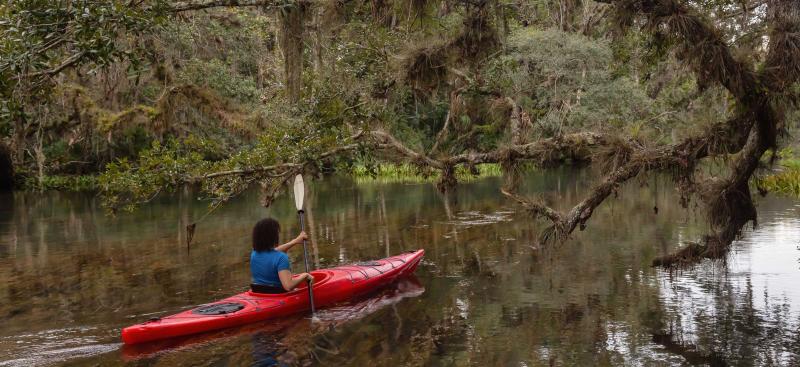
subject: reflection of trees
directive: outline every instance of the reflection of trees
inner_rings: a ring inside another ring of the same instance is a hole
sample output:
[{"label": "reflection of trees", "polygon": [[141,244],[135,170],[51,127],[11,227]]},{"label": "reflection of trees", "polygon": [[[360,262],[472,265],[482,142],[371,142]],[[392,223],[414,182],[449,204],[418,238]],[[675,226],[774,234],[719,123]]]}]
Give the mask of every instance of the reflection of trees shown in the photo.
[{"label": "reflection of trees", "polygon": [[[333,332],[331,338],[339,342],[339,348],[353,352],[345,355],[328,356],[317,362],[324,365],[357,365],[377,360],[390,365],[506,365],[521,361],[554,362],[592,366],[597,360],[614,361],[647,360],[631,351],[621,354],[606,350],[608,320],[632,326],[632,345],[651,343],[648,326],[642,319],[658,302],[658,289],[650,284],[653,273],[648,262],[654,249],[640,238],[665,238],[675,232],[674,220],[684,212],[666,200],[658,218],[652,214],[652,197],[634,187],[621,192],[619,201],[597,213],[603,225],[588,239],[580,236],[558,248],[534,250],[536,226],[524,221],[502,222],[490,225],[456,225],[454,221],[440,222],[439,218],[446,218],[447,208],[439,198],[428,207],[427,221],[417,212],[401,205],[414,201],[401,197],[384,201],[395,222],[425,223],[431,226],[408,229],[416,236],[411,237],[401,230],[399,243],[408,245],[410,237],[430,250],[427,256],[435,266],[431,271],[439,275],[456,277],[435,278],[425,284],[428,290],[419,304],[409,303],[398,309],[401,317],[391,317],[386,313],[378,314],[362,323]],[[466,210],[484,213],[499,211],[485,194],[497,182],[483,182],[460,188],[450,206],[451,218]],[[574,176],[568,173],[559,183],[570,188],[555,194],[565,201],[577,198],[581,188]],[[527,182],[528,189],[547,192],[559,182],[536,178]],[[643,213],[651,213],[624,219],[610,213]],[[623,231],[623,225],[630,225],[640,230],[632,236]],[[361,198],[363,203],[379,202],[366,191]],[[458,232],[458,238],[443,239],[454,227]],[[404,195],[414,195],[415,187],[403,189]],[[609,238],[627,238],[615,244]]]},{"label": "reflection of trees", "polygon": [[[338,341],[339,347],[354,352],[320,359],[319,364],[365,364],[374,359],[392,365],[508,365],[523,361],[545,364],[586,365],[636,363],[722,363],[748,340],[744,334],[711,334],[699,340],[683,339],[670,326],[671,316],[661,301],[656,272],[650,267],[649,260],[657,252],[669,252],[670,248],[653,244],[675,243],[675,237],[691,235],[703,227],[693,219],[687,220],[686,213],[663,187],[656,194],[632,185],[622,190],[617,201],[596,213],[597,225],[589,237],[578,233],[575,239],[558,248],[532,250],[536,231],[528,222],[504,222],[493,225],[458,228],[459,239],[441,240],[454,225],[432,223],[430,228],[414,229],[418,240],[438,243],[428,256],[436,266],[431,271],[444,276],[460,275],[456,278],[436,278],[426,283],[425,301],[400,308],[400,318],[393,318],[386,314],[376,315],[364,323],[333,332],[331,338]],[[498,209],[481,201],[480,185],[470,186],[465,199],[449,208],[455,213],[465,210],[491,212]],[[709,320],[704,326],[710,329],[747,329],[735,324],[751,311],[734,308],[729,319]],[[548,194],[568,202],[579,197],[581,181],[567,172],[559,184],[571,183],[563,192]],[[545,191],[556,182],[527,181],[530,190]],[[401,208],[389,208],[398,221],[406,212]],[[714,347],[712,342],[728,345],[727,350]],[[743,355],[741,362],[761,360]],[[440,201],[438,216],[447,213]],[[654,213],[653,204],[658,199],[659,213]],[[720,306],[735,300],[718,299]],[[511,235],[515,241],[502,241],[502,237]],[[764,320],[752,319],[756,324],[765,325]],[[401,335],[401,340],[391,339],[389,335]],[[406,320],[401,326],[395,319]]]},{"label": "reflection of trees", "polygon": [[[679,283],[683,287],[675,287],[667,297],[676,301],[663,311],[662,332],[654,333],[654,339],[668,348],[676,348],[697,357],[714,361],[721,360],[733,365],[791,365],[797,360],[800,350],[798,339],[800,332],[800,320],[792,313],[788,300],[778,300],[770,296],[767,289],[761,294],[754,294],[751,278],[748,274],[742,282],[738,282],[738,277],[728,277],[724,269],[717,269],[722,274],[711,274],[704,278],[682,277]],[[685,310],[696,310],[692,314]]]},{"label": "reflection of trees", "polygon": [[[154,205],[141,213],[113,218],[104,217],[91,196],[60,194],[52,193],[43,198],[19,193],[14,196],[14,215],[9,224],[13,231],[0,236],[0,243],[17,243],[16,248],[1,246],[9,252],[0,254],[0,275],[5,281],[0,284],[0,317],[13,316],[3,328],[3,335],[19,330],[32,331],[61,324],[78,324],[108,319],[121,323],[129,322],[119,316],[172,309],[209,300],[208,289],[231,288],[223,285],[235,282],[246,284],[245,274],[238,268],[244,268],[248,248],[243,242],[247,225],[232,217],[219,218],[212,235],[190,255],[186,253],[185,244],[173,235],[180,228],[179,221],[185,219],[187,210],[192,214],[203,213],[204,204],[195,204],[187,208],[169,201]],[[219,244],[238,242],[229,248]],[[211,257],[215,261],[203,262]]]}]

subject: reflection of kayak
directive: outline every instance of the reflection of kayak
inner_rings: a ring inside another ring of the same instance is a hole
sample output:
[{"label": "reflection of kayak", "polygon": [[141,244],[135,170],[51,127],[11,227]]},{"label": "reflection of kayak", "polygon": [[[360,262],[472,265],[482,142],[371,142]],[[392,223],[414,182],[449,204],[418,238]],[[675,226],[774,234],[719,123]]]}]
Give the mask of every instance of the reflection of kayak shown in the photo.
[{"label": "reflection of kayak", "polygon": [[[309,301],[306,286],[302,285],[291,292],[280,294],[259,294],[248,291],[234,296],[173,315],[155,319],[123,329],[122,334],[123,343],[134,344],[221,329],[294,314],[309,309]],[[383,259],[310,272],[315,277],[314,292],[314,301],[319,308],[338,303],[379,288],[392,282],[399,277],[412,274],[424,255],[424,250],[418,250]]]},{"label": "reflection of kayak", "polygon": [[354,320],[361,319],[390,305],[396,304],[405,299],[419,296],[424,293],[425,289],[414,275],[410,275],[399,280],[377,292],[355,298],[320,311],[316,315],[319,322],[310,323],[298,323],[302,315],[296,315],[274,320],[268,320],[235,327],[133,345],[124,345],[122,349],[122,356],[128,361],[151,357],[158,353],[169,350],[178,350],[209,342],[215,342],[262,333],[283,338],[292,338],[286,334],[302,334],[304,339],[309,339],[316,334],[330,331],[332,327]]},{"label": "reflection of kayak", "polygon": [[349,302],[327,308],[318,312],[315,317],[320,323],[325,325],[329,328],[341,324],[366,317],[389,305],[397,304],[404,299],[419,296],[425,292],[425,288],[414,275],[410,275],[401,279],[377,293],[371,293],[367,296],[354,298],[351,302]]}]

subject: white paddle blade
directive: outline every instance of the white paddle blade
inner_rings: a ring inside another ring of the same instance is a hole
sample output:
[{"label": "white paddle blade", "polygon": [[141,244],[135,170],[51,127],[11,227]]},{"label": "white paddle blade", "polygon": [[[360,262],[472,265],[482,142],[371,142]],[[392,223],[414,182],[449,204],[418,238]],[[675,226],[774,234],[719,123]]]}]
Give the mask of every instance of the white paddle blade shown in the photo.
[{"label": "white paddle blade", "polygon": [[299,212],[303,208],[304,190],[305,192],[303,179],[301,174],[297,174],[295,178],[294,183],[294,193],[296,208]]}]

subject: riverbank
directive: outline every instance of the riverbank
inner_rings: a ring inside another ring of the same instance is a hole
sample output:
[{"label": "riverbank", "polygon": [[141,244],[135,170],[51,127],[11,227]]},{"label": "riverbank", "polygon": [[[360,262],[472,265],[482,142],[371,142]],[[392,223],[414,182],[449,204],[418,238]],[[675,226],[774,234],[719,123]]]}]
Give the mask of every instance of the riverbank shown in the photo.
[{"label": "riverbank", "polygon": [[795,158],[784,159],[779,162],[778,167],[774,173],[765,176],[759,180],[759,187],[765,189],[769,192],[794,197],[800,197],[800,159]]},{"label": "riverbank", "polygon": [[[363,165],[355,165],[351,169],[342,171],[346,175],[352,176],[358,182],[405,183],[412,183],[435,182],[439,177],[438,171],[428,174],[421,172],[415,167],[409,164],[380,164],[370,167]],[[91,175],[45,175],[40,182],[38,178],[33,176],[22,179],[17,186],[26,191],[34,191],[38,190],[49,191],[82,192],[99,191],[99,175],[89,174]],[[458,167],[456,171],[456,177],[463,182],[485,177],[497,177],[502,175],[500,164],[479,164],[472,172],[463,167]]]},{"label": "riverbank", "polygon": [[[420,172],[418,168],[409,164],[380,164],[373,167],[369,167],[362,165],[354,166],[349,173],[358,183],[365,182],[398,183],[414,183],[433,182],[439,179],[440,175],[439,171],[435,171],[431,173]],[[456,167],[456,178],[460,181],[465,182],[479,178],[490,177],[498,177],[502,175],[502,170],[499,164],[486,164],[476,165],[474,172],[462,166]]]},{"label": "riverbank", "polygon": [[[439,177],[438,171],[427,175],[410,164],[382,164],[371,167],[358,165],[343,173],[352,177],[358,182],[403,183],[414,183],[435,182]],[[31,177],[21,180],[17,186],[26,191],[34,191],[38,190],[76,192],[95,191],[99,189],[98,175],[45,175],[41,182],[35,177]],[[777,164],[774,172],[759,179],[757,185],[771,193],[793,197],[800,197],[800,158],[784,158]],[[498,177],[502,175],[502,170],[499,164],[482,164],[475,166],[476,170],[472,172],[462,167],[457,168],[456,175],[459,181],[466,182],[479,178],[488,177]]]}]

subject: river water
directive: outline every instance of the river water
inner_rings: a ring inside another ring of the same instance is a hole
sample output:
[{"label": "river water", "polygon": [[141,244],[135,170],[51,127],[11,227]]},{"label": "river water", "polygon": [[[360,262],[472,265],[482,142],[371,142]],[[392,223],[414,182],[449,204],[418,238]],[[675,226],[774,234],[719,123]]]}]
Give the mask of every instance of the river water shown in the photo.
[{"label": "river water", "polygon": [[[328,267],[382,257],[423,247],[427,254],[415,277],[366,297],[323,311],[314,322],[303,316],[138,348],[123,347],[118,336],[122,327],[241,292],[249,282],[249,232],[254,221],[269,215],[281,220],[283,239],[296,234],[298,225],[291,197],[282,195],[268,210],[259,206],[259,193],[252,191],[201,219],[191,245],[187,248],[184,226],[205,216],[207,204],[184,192],[161,198],[131,214],[105,216],[96,197],[88,194],[22,193],[0,197],[0,366],[60,365],[209,366],[237,365],[488,366],[600,365],[800,365],[800,201],[772,196],[759,199],[759,227],[746,232],[727,261],[706,262],[694,268],[669,273],[649,266],[654,257],[674,250],[679,242],[697,239],[706,227],[700,207],[681,208],[669,181],[652,178],[629,184],[597,210],[585,230],[560,246],[542,246],[536,236],[546,223],[534,221],[499,194],[500,178],[486,178],[462,184],[454,194],[441,195],[431,184],[360,182],[347,178],[328,178],[310,184],[307,211],[314,267]],[[593,179],[592,172],[564,170],[533,174],[526,178],[524,192],[542,194],[564,209],[580,199]],[[296,247],[290,255],[296,271],[302,269],[302,250]]]}]

